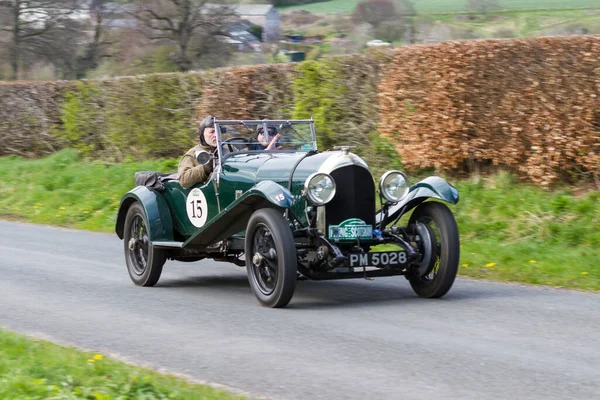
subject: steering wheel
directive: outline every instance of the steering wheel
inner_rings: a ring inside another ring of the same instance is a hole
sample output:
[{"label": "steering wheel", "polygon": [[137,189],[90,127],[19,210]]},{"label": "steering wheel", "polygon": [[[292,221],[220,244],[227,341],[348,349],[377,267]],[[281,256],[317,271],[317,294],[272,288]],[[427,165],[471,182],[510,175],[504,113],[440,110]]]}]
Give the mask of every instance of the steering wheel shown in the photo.
[{"label": "steering wheel", "polygon": [[223,150],[228,147],[228,152],[226,153],[236,152],[240,151],[247,147],[248,142],[250,141],[246,138],[242,137],[236,137],[232,138],[229,138],[222,142],[222,144],[227,146],[223,146]]}]

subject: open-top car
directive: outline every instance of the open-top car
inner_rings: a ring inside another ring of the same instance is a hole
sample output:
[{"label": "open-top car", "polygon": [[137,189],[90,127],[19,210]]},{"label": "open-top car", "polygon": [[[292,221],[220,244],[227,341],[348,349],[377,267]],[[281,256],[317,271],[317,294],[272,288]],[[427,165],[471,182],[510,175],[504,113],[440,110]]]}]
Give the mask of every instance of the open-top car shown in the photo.
[{"label": "open-top car", "polygon": [[[192,261],[211,259],[246,267],[250,286],[260,304],[270,307],[283,307],[292,299],[298,279],[320,280],[404,275],[418,296],[431,298],[444,296],[454,283],[459,261],[459,234],[453,214],[445,203],[456,204],[459,199],[458,191],[441,177],[431,176],[411,185],[403,171],[389,170],[375,181],[365,161],[350,151],[351,147],[336,147],[327,151],[318,151],[313,120],[215,120],[217,146],[213,154],[202,150],[197,155],[198,164],[213,163],[213,172],[207,182],[187,188],[181,187],[176,174],[169,175],[150,172],[136,174],[136,187],[123,196],[117,215],[116,233],[124,242],[125,259],[131,280],[139,286],[151,286],[157,284],[166,260]],[[267,143],[275,130],[280,134],[273,150],[266,150],[256,139],[258,129],[263,133]],[[401,217],[412,210],[406,223],[400,224]]]}]

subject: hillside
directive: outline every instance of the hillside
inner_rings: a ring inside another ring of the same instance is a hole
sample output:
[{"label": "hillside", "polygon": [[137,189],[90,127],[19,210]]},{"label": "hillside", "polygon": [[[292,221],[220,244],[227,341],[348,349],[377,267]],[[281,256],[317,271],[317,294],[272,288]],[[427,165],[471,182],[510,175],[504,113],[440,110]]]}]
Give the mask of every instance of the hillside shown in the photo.
[{"label": "hillside", "polygon": [[[600,8],[600,0],[499,0],[498,2],[503,10],[542,9],[561,9],[584,8]],[[412,1],[418,13],[451,13],[468,11],[467,0],[418,0],[420,1]],[[290,7],[281,7],[280,10],[286,10],[300,9],[316,13],[350,13],[361,0],[332,0],[329,1]]]}]

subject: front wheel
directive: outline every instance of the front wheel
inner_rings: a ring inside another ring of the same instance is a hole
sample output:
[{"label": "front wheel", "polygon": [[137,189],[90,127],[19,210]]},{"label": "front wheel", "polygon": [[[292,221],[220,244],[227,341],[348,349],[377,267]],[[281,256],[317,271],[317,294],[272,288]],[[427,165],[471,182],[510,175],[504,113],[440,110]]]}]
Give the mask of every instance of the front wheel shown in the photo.
[{"label": "front wheel", "polygon": [[436,202],[427,202],[418,206],[410,217],[409,226],[414,226],[415,230],[422,229],[418,227],[418,223],[425,225],[427,240],[421,241],[427,248],[422,250],[431,255],[426,261],[427,265],[422,265],[412,271],[408,278],[412,288],[419,296],[429,298],[439,298],[446,294],[453,284],[457,273],[460,254],[460,245],[458,229],[454,216],[446,205]]},{"label": "front wheel", "polygon": [[129,209],[126,216],[124,228],[124,247],[126,263],[130,277],[135,284],[139,286],[154,286],[158,281],[161,275],[163,266],[166,260],[164,250],[154,248],[151,243],[149,237],[147,217],[143,208],[140,204],[136,202]]},{"label": "front wheel", "polygon": [[297,258],[295,244],[290,227],[282,212],[274,209],[262,209],[255,212],[251,217],[247,225],[245,241],[245,254],[248,277],[251,288],[261,305],[272,308],[283,307],[289,303],[295,291],[297,272]]}]

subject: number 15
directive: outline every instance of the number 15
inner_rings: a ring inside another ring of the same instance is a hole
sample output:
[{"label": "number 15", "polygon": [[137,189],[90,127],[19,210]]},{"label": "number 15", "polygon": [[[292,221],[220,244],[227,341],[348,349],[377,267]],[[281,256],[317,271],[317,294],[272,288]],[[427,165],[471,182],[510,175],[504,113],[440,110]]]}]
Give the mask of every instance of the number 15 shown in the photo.
[{"label": "number 15", "polygon": [[[190,201],[190,204],[192,208],[191,210],[192,214],[192,218],[201,218],[203,214],[202,206],[201,205],[202,201],[198,199],[199,200],[194,200]],[[197,213],[199,215],[196,215],[196,211]]]}]

